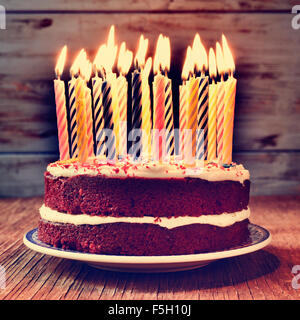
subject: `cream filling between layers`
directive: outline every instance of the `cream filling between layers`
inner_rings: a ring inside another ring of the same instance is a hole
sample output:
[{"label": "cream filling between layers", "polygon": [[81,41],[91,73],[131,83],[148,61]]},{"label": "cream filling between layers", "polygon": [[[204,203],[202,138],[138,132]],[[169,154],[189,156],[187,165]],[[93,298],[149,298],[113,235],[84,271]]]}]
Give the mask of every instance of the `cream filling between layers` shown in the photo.
[{"label": "cream filling between layers", "polygon": [[93,216],[86,214],[82,214],[74,215],[60,212],[51,209],[43,205],[40,209],[40,215],[42,219],[52,222],[67,223],[77,225],[81,225],[85,224],[94,225],[123,222],[128,223],[144,223],[155,224],[170,229],[186,225],[195,224],[207,224],[222,227],[226,227],[250,217],[250,209],[248,209],[233,213],[225,213],[218,215],[204,215],[197,217],[188,216],[180,217],[173,217],[169,218],[165,217],[152,217],[148,216],[140,217],[125,217]]}]

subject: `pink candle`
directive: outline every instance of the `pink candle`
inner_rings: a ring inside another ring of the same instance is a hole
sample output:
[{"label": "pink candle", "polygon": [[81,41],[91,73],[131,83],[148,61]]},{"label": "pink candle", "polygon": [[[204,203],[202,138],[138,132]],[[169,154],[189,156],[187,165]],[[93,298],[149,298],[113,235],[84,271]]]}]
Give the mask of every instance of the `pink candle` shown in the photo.
[{"label": "pink candle", "polygon": [[161,161],[163,157],[163,138],[161,135],[163,134],[164,126],[165,99],[165,76],[159,74],[154,77],[153,90],[154,100],[154,104],[153,108],[154,112],[153,118],[154,118],[153,124],[154,134],[154,141],[155,159]]},{"label": "pink candle", "polygon": [[87,87],[86,88],[86,96],[85,94],[86,107],[87,127],[87,131],[88,141],[87,145],[88,149],[88,155],[89,157],[94,156],[94,152],[93,135],[93,125],[92,108],[91,93],[91,89]]},{"label": "pink candle", "polygon": [[64,66],[66,57],[66,53],[67,47],[65,46],[62,50],[57,62],[57,64],[55,68],[55,72],[58,79],[54,79],[54,86],[56,107],[57,121],[58,134],[59,146],[60,160],[66,160],[70,158],[69,147],[68,126],[67,121],[66,108],[65,87],[64,83],[60,78],[63,71]]}]

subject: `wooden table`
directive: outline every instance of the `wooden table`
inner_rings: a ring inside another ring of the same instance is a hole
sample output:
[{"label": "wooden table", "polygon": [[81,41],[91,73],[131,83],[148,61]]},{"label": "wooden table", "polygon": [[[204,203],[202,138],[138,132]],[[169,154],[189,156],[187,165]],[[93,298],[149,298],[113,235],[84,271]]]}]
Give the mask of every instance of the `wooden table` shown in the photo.
[{"label": "wooden table", "polygon": [[[24,233],[37,226],[38,210],[42,203],[42,198],[14,199],[0,199],[0,264],[5,273],[5,288],[0,290],[0,298],[12,300],[21,299],[124,299],[128,300],[147,299],[192,299],[300,299],[300,289],[293,289],[292,280],[296,275],[292,273],[293,266],[300,265],[300,197],[278,196],[261,197],[251,198],[252,222],[264,226],[272,233],[273,239],[270,245],[264,249],[247,255],[221,260],[196,270],[175,273],[159,274],[140,274],[111,272],[94,269],[86,264],[43,255],[32,251],[23,245],[22,238]],[[300,272],[294,280],[294,284],[300,284]]]}]

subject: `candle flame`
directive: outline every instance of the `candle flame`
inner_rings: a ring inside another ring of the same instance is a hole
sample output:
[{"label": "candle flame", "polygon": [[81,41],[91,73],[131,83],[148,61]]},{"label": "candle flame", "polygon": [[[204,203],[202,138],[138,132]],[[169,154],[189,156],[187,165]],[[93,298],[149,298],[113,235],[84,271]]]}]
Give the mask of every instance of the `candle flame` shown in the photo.
[{"label": "candle flame", "polygon": [[99,48],[94,59],[93,64],[99,72],[100,71],[101,71],[104,66],[103,65],[104,57],[106,53],[106,45],[104,44],[102,44]]},{"label": "candle flame", "polygon": [[170,43],[170,39],[160,34],[157,43],[156,50],[154,58],[153,69],[154,73],[157,73],[161,71],[161,70],[165,71],[169,71],[170,69],[171,49]]},{"label": "candle flame", "polygon": [[81,64],[83,59],[86,59],[86,53],[84,49],[81,49],[79,53],[77,55],[70,69],[70,73],[72,77],[78,74],[79,72],[80,64]]},{"label": "candle flame", "polygon": [[57,77],[60,78],[61,74],[62,75],[66,59],[67,51],[67,46],[65,45],[62,49],[59,56],[57,60],[57,63],[55,68],[55,72]]},{"label": "candle flame", "polygon": [[199,72],[201,69],[202,71],[202,66],[203,64],[202,59],[201,42],[199,34],[197,33],[194,38],[193,44],[192,47],[192,51],[194,68]]},{"label": "candle flame", "polygon": [[106,72],[107,73],[112,72],[112,69],[116,59],[118,47],[115,44],[115,28],[113,24],[110,29],[106,46],[106,50],[104,50],[103,55],[103,62],[102,64]]},{"label": "candle flame", "polygon": [[126,75],[128,72],[132,63],[133,55],[133,54],[130,50],[126,49],[126,45],[125,42],[122,42],[119,53],[118,61],[117,66],[118,64],[118,69],[120,73],[121,74]]},{"label": "candle flame", "polygon": [[230,74],[234,74],[233,73],[235,69],[235,65],[232,53],[228,45],[225,35],[222,35],[222,41],[224,60],[225,70],[227,70]]},{"label": "candle flame", "polygon": [[201,53],[200,55],[202,64],[201,67],[201,71],[204,72],[208,69],[208,59],[206,50],[202,42],[200,44],[200,49]]},{"label": "candle flame", "polygon": [[107,47],[111,48],[115,46],[115,27],[113,24],[110,29],[107,41]]},{"label": "candle flame", "polygon": [[142,34],[140,37],[138,49],[135,58],[135,64],[140,67],[143,68],[145,64],[146,57],[146,53],[148,49],[148,44],[149,42],[147,38],[146,40]]},{"label": "candle flame", "polygon": [[182,73],[182,80],[187,80],[189,76],[189,75],[193,70],[193,55],[192,48],[189,46],[188,46],[186,54],[185,62],[184,63]]},{"label": "candle flame", "polygon": [[222,76],[224,75],[225,71],[224,59],[223,52],[221,46],[219,42],[217,42],[216,45],[216,57],[217,67],[218,73]]},{"label": "candle flame", "polygon": [[215,54],[213,48],[210,48],[209,53],[209,73],[211,78],[213,79],[215,78],[217,74],[216,65],[216,59]]},{"label": "candle flame", "polygon": [[85,59],[83,59],[80,61],[80,65],[79,68],[80,74],[83,78],[85,82],[88,82],[90,79],[92,71],[92,64],[85,56]]},{"label": "candle flame", "polygon": [[152,59],[153,58],[149,57],[146,62],[145,66],[142,72],[142,75],[143,79],[148,79],[151,69],[152,65]]}]

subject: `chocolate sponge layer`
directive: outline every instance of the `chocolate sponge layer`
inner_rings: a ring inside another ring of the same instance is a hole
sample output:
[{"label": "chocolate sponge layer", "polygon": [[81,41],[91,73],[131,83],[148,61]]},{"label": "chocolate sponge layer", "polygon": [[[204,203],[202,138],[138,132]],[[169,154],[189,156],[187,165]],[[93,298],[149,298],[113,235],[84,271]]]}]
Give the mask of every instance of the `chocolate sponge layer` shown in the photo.
[{"label": "chocolate sponge layer", "polygon": [[46,171],[45,176],[45,205],[51,209],[72,214],[78,214],[83,213],[92,215],[127,216],[135,217],[148,216],[160,217],[183,216],[197,216],[211,214],[231,213],[247,209],[249,201],[250,180],[246,180],[243,184],[236,181],[219,181],[213,182],[196,178],[164,178],[114,177],[79,175],[72,177],[55,177]]},{"label": "chocolate sponge layer", "polygon": [[164,228],[153,224],[127,223],[114,223],[91,226],[92,225],[81,225],[77,226],[72,224],[53,223],[41,219],[39,223],[38,234],[38,238],[42,241],[57,247],[91,253],[118,255],[134,255],[138,256],[191,254],[223,250],[237,246],[242,244],[248,240],[249,234],[248,225],[250,220],[246,219],[227,227],[220,227],[204,224],[193,224],[171,229]]}]

